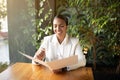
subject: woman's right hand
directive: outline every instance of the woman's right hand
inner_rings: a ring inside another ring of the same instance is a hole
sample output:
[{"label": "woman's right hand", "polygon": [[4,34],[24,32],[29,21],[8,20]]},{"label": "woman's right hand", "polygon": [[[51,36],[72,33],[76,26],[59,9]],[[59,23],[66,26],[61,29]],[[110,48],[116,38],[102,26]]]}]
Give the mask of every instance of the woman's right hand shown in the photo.
[{"label": "woman's right hand", "polygon": [[45,56],[45,49],[43,48],[41,49],[39,49],[41,50],[37,52],[35,58],[36,59],[43,60]]}]

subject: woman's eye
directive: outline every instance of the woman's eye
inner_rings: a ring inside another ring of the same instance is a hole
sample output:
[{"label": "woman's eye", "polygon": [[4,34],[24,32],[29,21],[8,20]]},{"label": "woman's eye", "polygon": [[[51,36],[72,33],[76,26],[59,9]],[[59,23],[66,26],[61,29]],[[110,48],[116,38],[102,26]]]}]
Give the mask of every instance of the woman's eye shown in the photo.
[{"label": "woman's eye", "polygon": [[60,25],[60,27],[64,27],[64,25]]},{"label": "woman's eye", "polygon": [[56,28],[58,26],[55,25],[52,27]]}]

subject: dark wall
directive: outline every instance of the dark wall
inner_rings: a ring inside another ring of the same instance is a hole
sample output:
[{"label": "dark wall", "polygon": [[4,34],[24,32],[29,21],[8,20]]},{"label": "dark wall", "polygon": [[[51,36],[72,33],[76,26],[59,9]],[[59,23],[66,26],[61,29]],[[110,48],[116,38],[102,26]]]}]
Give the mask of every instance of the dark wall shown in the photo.
[{"label": "dark wall", "polygon": [[[31,20],[35,19],[35,17],[31,17],[28,12],[27,2],[26,1],[28,0],[7,0],[8,7],[7,5],[8,11],[8,28],[9,44],[9,51],[10,59],[10,63],[21,62],[31,62],[31,60],[30,60],[18,53],[18,51],[20,51],[25,52],[25,53],[30,55],[33,56],[36,50],[32,43],[33,39],[32,36],[35,32],[36,27],[32,25]],[[50,0],[49,2],[51,7],[53,11],[52,17],[53,15],[54,17],[54,12],[55,0]],[[34,2],[35,4],[39,1],[37,0],[33,0],[33,4]],[[33,8],[36,8],[36,6],[33,6]]]},{"label": "dark wall", "polygon": [[10,59],[10,63],[21,62],[30,62],[32,61],[26,58],[17,52],[20,51],[24,52],[26,53],[32,56],[33,56],[35,52],[35,48],[32,43],[32,34],[35,33],[35,28],[36,27],[32,26],[31,20],[36,18],[32,17],[30,17],[28,13],[28,9],[26,0],[7,0],[8,2],[7,1],[8,7],[7,5],[8,13],[8,28],[9,44],[9,51]]}]

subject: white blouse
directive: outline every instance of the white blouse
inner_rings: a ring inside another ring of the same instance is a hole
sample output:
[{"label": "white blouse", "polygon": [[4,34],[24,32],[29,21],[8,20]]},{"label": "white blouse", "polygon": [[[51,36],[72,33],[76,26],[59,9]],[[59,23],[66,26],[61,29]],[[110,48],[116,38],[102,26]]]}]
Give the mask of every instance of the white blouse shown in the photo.
[{"label": "white blouse", "polygon": [[74,65],[70,66],[68,66],[68,70],[72,70],[86,65],[86,61],[85,57],[82,52],[82,48],[80,47],[79,40],[77,38],[69,37],[66,33],[66,36],[62,43],[61,44],[59,43],[57,38],[56,35],[57,34],[52,34],[54,35],[44,37],[43,43],[41,44],[40,48],[45,48],[46,55],[45,56],[45,61],[50,62],[48,61],[52,61],[58,59],[66,58],[70,56],[77,55],[78,55],[78,63]]}]

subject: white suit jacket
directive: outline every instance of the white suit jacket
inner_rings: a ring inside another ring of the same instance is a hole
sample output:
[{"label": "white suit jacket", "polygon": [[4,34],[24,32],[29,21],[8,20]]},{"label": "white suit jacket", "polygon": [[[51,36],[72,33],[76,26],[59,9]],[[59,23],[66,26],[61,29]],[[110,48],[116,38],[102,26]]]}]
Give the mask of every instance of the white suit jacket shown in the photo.
[{"label": "white suit jacket", "polygon": [[75,38],[69,37],[66,33],[66,36],[63,42],[60,44],[59,43],[55,34],[52,34],[54,35],[44,37],[43,43],[41,44],[40,48],[45,48],[46,55],[45,56],[45,61],[50,61],[58,59],[60,59],[75,55],[78,55],[78,63],[72,66],[69,66],[68,70],[72,70],[86,65],[86,61],[85,57],[82,52],[82,48],[80,47],[79,40]]}]

